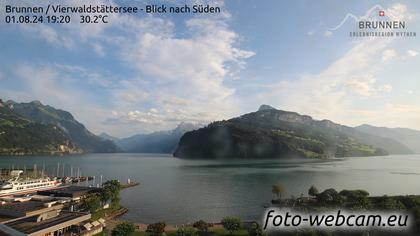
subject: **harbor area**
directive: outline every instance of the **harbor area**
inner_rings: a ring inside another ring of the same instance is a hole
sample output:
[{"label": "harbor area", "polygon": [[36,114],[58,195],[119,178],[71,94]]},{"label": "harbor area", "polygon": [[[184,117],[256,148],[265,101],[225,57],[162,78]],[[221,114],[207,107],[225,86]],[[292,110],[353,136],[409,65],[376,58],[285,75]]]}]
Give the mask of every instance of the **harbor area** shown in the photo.
[{"label": "harbor area", "polygon": [[100,183],[95,183],[95,177],[86,176],[66,177],[49,177],[43,173],[34,173],[28,174],[20,170],[13,170],[6,174],[3,170],[2,180],[0,187],[0,236],[5,235],[17,236],[22,235],[41,236],[78,235],[89,236],[101,233],[107,226],[106,222],[127,212],[126,208],[120,206],[119,201],[119,194],[122,189],[133,187],[139,185],[138,182],[127,180],[127,183],[122,184],[117,180],[109,180],[102,183],[102,176]]},{"label": "harbor area", "polygon": [[51,235],[86,235],[84,236],[94,235],[101,232],[106,226],[105,220],[101,218],[93,220],[90,212],[80,211],[74,210],[77,203],[72,201],[71,198],[54,197],[39,195],[35,195],[30,199],[25,201],[9,202],[3,202],[0,206],[0,235]]}]

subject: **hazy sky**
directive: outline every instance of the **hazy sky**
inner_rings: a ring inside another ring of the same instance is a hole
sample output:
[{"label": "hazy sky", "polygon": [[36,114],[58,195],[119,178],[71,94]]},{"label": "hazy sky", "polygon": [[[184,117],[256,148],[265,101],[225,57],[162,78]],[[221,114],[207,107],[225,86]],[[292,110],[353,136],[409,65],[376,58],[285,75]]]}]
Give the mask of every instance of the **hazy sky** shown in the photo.
[{"label": "hazy sky", "polygon": [[[355,18],[390,20],[406,20],[408,31],[420,32],[420,1],[380,1],[380,6],[374,1],[315,1],[310,0],[286,1],[233,1],[208,1],[222,8],[222,14],[204,15],[163,15],[159,14],[117,15],[110,17],[110,24],[81,25],[75,22],[67,25],[36,24],[30,25],[4,24],[4,6],[11,1],[1,1],[0,48],[0,98],[23,102],[35,100],[69,111],[95,133],[105,132],[119,137],[172,128],[182,121],[206,123],[214,120],[225,119],[256,110],[260,104],[269,104],[279,109],[294,111],[351,126],[367,123],[380,126],[420,128],[420,36],[412,38],[351,38],[348,33],[357,29]],[[143,7],[148,1],[105,1],[94,1],[116,5],[135,5]],[[75,5],[88,2],[87,1],[61,1],[61,5]],[[200,1],[176,1],[177,5],[195,3]],[[381,18],[377,15],[380,9],[384,9],[386,16]],[[175,1],[165,1],[169,5]]]}]

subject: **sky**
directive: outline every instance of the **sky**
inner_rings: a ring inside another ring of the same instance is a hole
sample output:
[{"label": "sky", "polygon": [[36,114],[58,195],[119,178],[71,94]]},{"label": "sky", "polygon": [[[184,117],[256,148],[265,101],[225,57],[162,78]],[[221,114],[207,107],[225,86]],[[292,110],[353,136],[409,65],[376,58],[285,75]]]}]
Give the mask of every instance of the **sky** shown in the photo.
[{"label": "sky", "polygon": [[[33,5],[35,1],[0,1],[0,98],[24,102],[35,100],[70,112],[91,131],[98,134],[104,132],[117,137],[125,137],[136,134],[171,129],[181,122],[208,123],[217,120],[227,119],[257,110],[261,104],[268,104],[278,109],[309,115],[316,119],[328,119],[344,125],[355,126],[365,123],[380,126],[420,129],[420,36],[407,38],[353,38],[348,33],[357,30],[357,20],[403,20],[407,22],[407,31],[420,32],[420,3],[416,1],[335,1],[331,0],[247,1],[234,0],[226,1],[89,1],[96,4],[111,4],[117,6],[143,6],[147,4],[183,5],[206,4],[221,7],[220,14],[123,14],[110,16],[108,24],[80,25],[75,14],[70,24],[5,24],[5,8],[7,4]],[[81,5],[87,1],[59,1],[63,5]],[[378,17],[379,10],[385,11],[385,17]],[[49,1],[37,1],[45,7]]]}]

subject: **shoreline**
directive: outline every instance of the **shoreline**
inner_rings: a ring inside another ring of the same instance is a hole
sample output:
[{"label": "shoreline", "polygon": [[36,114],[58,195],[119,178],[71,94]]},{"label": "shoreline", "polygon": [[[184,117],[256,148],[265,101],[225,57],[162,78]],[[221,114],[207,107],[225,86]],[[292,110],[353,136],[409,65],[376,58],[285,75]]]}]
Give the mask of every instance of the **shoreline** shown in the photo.
[{"label": "shoreline", "polygon": [[[293,199],[289,198],[280,200],[273,200],[269,205],[271,206],[263,206],[262,208],[263,212],[267,207],[272,207],[276,208],[283,207],[290,207],[298,209],[311,209],[317,211],[321,209],[331,209],[335,208],[340,209],[344,209],[347,207],[346,204],[353,203],[353,198],[350,194],[345,201],[337,204],[337,202],[325,203],[327,202],[318,202],[315,197],[310,197],[310,196]],[[377,204],[385,200],[389,200],[416,199],[420,199],[420,195],[413,194],[411,195],[395,195],[389,196],[385,195],[381,196],[357,196],[356,199],[363,198],[368,200],[375,204]],[[107,228],[112,229],[118,224],[126,221],[119,218],[128,212],[130,210],[128,208],[121,206],[121,208],[116,211],[105,218],[107,223]],[[168,224],[166,223],[165,232],[169,232],[178,230],[179,228],[188,227],[193,227],[193,223],[179,224]],[[145,232],[149,224],[147,223],[137,222],[131,221],[135,226],[135,230],[139,232]],[[213,230],[223,229],[223,225],[219,222],[215,223],[209,223],[210,225],[208,229]],[[365,190],[344,190],[351,194],[360,193]],[[247,224],[254,222],[255,221],[242,221],[242,223]],[[328,192],[332,189],[327,189]],[[162,222],[165,222],[163,219]]]}]

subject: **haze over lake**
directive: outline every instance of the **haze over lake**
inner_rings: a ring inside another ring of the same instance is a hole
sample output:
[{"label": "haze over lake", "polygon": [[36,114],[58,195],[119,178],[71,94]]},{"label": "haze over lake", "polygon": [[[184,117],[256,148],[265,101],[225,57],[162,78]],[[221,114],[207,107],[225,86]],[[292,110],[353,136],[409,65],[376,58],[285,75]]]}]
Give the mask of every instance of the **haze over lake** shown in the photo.
[{"label": "haze over lake", "polygon": [[141,182],[141,186],[123,190],[122,195],[122,205],[128,208],[129,212],[121,218],[144,223],[150,223],[162,220],[173,224],[188,223],[200,219],[215,222],[226,216],[239,216],[245,220],[259,219],[264,211],[263,205],[272,199],[271,186],[277,183],[282,183],[286,188],[288,196],[298,196],[302,193],[306,194],[309,187],[314,184],[320,190],[332,187],[338,190],[347,189],[365,189],[373,195],[393,195],[420,194],[420,189],[418,180],[420,176],[420,155],[399,155],[376,157],[357,157],[324,161],[308,159],[278,160],[186,160],[175,158],[170,155],[148,154],[88,154],[69,156],[43,156],[1,157],[0,162],[0,168],[16,168],[31,167],[36,163],[39,170],[44,167],[52,175],[56,174],[58,162],[60,165],[60,176],[64,165],[66,175],[70,175],[70,166],[75,171],[79,167],[83,175],[96,175],[96,184],[100,182],[100,174],[104,179],[118,179],[125,183],[129,179]]}]

